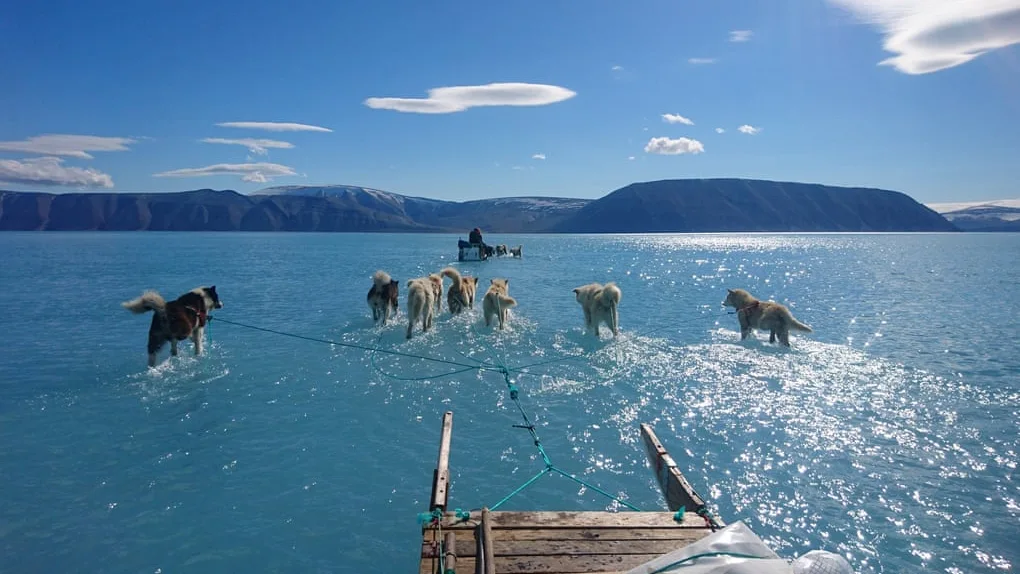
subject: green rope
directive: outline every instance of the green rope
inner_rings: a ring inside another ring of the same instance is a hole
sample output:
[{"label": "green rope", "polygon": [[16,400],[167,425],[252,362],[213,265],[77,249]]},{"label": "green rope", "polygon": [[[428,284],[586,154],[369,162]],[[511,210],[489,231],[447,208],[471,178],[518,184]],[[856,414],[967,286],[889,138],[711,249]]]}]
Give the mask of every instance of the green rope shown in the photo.
[{"label": "green rope", "polygon": [[542,470],[502,499],[498,502],[490,507],[490,511],[495,511],[506,502],[518,494],[547,473],[552,472],[552,467],[544,467]]},{"label": "green rope", "polygon": [[690,562],[703,558],[722,556],[749,559],[771,559],[771,557],[766,557],[733,552],[719,551],[715,552],[708,552],[694,555],[672,563],[656,570],[649,574],[659,574],[676,568]]},{"label": "green rope", "polygon": [[[399,381],[420,381],[456,375],[474,370],[483,371],[498,371],[503,375],[511,400],[517,408],[525,424],[513,426],[528,430],[545,466],[542,470],[490,508],[495,510],[547,474],[555,473],[565,477],[610,499],[634,511],[641,511],[636,506],[586,481],[564,471],[553,464],[540,439],[534,425],[520,401],[520,391],[511,379],[511,372],[523,373],[525,369],[567,360],[582,358],[589,354],[573,355],[529,364],[513,368],[508,367],[500,355],[496,353],[491,346],[485,348],[492,358],[493,362],[485,362],[460,354],[477,365],[384,349],[378,346],[379,339],[376,346],[368,346],[300,335],[217,318],[221,322],[249,329],[315,342],[362,350],[370,352],[370,364],[379,373]],[[385,371],[376,362],[375,353],[381,353],[461,367],[453,371],[422,377],[401,377]],[[438,517],[435,512],[419,514],[419,521],[441,521],[441,512]],[[501,340],[500,345],[505,351],[505,345]],[[214,317],[208,316],[208,322],[212,321]],[[471,329],[478,334],[474,324]],[[713,522],[708,514],[706,520]]]},{"label": "green rope", "polygon": [[639,508],[618,497],[613,495],[602,489],[562,470],[555,466],[546,452],[534,425],[520,401],[520,390],[512,381],[510,377],[510,370],[504,366],[502,372],[512,401],[517,407],[525,424],[514,426],[528,430],[536,447],[543,460],[545,466],[542,470],[491,507],[493,511],[524,490],[543,476],[550,473],[555,473],[565,477],[610,499],[634,511],[640,511]]}]

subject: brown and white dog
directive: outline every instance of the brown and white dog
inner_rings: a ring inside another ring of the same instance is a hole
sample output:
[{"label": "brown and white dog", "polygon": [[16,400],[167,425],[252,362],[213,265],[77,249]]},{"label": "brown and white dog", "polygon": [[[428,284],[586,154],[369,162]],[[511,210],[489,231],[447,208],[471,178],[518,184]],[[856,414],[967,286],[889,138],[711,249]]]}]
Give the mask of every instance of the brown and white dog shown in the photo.
[{"label": "brown and white dog", "polygon": [[522,245],[518,245],[517,247],[511,248],[509,249],[509,253],[515,258],[522,258],[522,249],[523,249]]},{"label": "brown and white dog", "polygon": [[438,304],[436,300],[441,297],[442,289],[442,276],[434,274],[428,276],[407,281],[408,292],[407,309],[409,320],[406,336],[409,340],[412,336],[414,324],[420,320],[423,333],[431,328]]},{"label": "brown and white dog", "polygon": [[147,291],[134,300],[123,302],[122,306],[137,314],[154,311],[148,334],[148,365],[153,368],[156,364],[157,354],[169,340],[171,347],[171,356],[178,356],[178,341],[184,340],[190,337],[193,341],[196,355],[202,355],[202,340],[209,311],[223,307],[214,286],[197,288],[168,303],[157,291]]},{"label": "brown and white dog", "polygon": [[500,245],[496,245],[496,255],[499,256],[504,256],[508,254],[508,250],[506,245],[504,244],[498,244]]},{"label": "brown and white dog", "polygon": [[462,277],[457,270],[452,267],[446,267],[441,272],[442,275],[451,279],[453,283],[447,293],[447,300],[449,309],[452,314],[458,314],[468,308],[473,308],[475,297],[478,277]]},{"label": "brown and white dog", "polygon": [[604,285],[593,283],[573,289],[577,301],[583,308],[586,329],[592,331],[597,338],[599,334],[600,323],[605,323],[610,329],[614,336],[618,335],[619,322],[618,317],[618,306],[622,297],[622,292],[612,281]]},{"label": "brown and white dog", "polygon": [[789,347],[789,333],[791,329],[806,332],[813,332],[811,327],[796,320],[786,306],[773,301],[760,301],[744,289],[727,289],[728,293],[722,305],[735,308],[741,331],[741,340],[745,340],[751,333],[753,329],[766,330],[770,331],[770,343],[774,343],[778,339],[782,345]]},{"label": "brown and white dog", "polygon": [[490,280],[490,285],[483,299],[483,312],[486,326],[491,325],[491,322],[494,317],[498,318],[498,324],[501,331],[504,327],[507,319],[507,309],[517,305],[517,301],[508,295],[508,287],[509,279],[496,278]]},{"label": "brown and white dog", "polygon": [[374,321],[380,322],[385,325],[388,321],[392,313],[396,313],[398,308],[399,286],[398,281],[392,279],[386,272],[379,270],[373,276],[373,285],[368,292],[367,299],[368,305],[372,311]]}]

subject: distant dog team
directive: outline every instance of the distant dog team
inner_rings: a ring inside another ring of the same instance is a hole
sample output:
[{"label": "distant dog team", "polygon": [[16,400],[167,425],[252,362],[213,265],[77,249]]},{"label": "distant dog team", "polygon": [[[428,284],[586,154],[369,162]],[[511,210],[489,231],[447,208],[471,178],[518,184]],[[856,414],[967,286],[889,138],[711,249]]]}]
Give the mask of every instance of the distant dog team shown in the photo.
[{"label": "distant dog team", "polygon": [[[178,355],[178,342],[189,338],[193,341],[196,355],[202,355],[202,343],[209,312],[224,307],[214,286],[196,288],[167,303],[156,291],[147,291],[135,299],[122,303],[123,307],[136,314],[153,312],[148,335],[148,365],[154,367],[160,350],[169,342],[172,356]],[[455,315],[474,308],[479,277],[462,276],[455,267],[446,267],[439,272],[407,281],[407,340],[412,338],[415,325],[420,323],[422,332],[427,332],[442,309],[443,279],[448,277],[452,283],[447,293],[448,309]],[[756,330],[769,331],[769,342],[790,347],[790,331],[813,332],[812,328],[796,319],[787,307],[774,301],[761,301],[744,289],[728,289],[722,305],[735,309],[742,339],[746,340]],[[601,325],[606,325],[615,337],[619,336],[619,308],[623,292],[613,281],[605,284],[593,283],[574,288],[575,300],[582,308],[585,330],[599,338]],[[383,270],[375,271],[366,299],[374,322],[384,326],[398,311],[399,283]],[[482,300],[482,313],[486,326],[497,325],[502,331],[508,322],[508,310],[518,305],[518,301],[509,295],[509,278],[492,278]],[[521,257],[521,246],[507,250],[502,244],[495,249]]]}]

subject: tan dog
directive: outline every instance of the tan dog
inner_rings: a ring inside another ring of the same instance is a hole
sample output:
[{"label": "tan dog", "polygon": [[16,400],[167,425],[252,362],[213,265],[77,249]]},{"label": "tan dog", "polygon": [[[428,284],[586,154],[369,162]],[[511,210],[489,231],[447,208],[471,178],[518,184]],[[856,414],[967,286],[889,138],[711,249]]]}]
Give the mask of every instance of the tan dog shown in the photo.
[{"label": "tan dog", "polygon": [[427,277],[431,282],[433,286],[433,290],[435,305],[435,310],[436,314],[440,314],[442,306],[443,286],[442,274],[431,274]]},{"label": "tan dog", "polygon": [[486,326],[491,325],[491,321],[493,317],[497,317],[499,327],[502,331],[506,322],[508,308],[516,306],[518,302],[508,295],[508,287],[509,279],[496,278],[490,280],[490,285],[483,299],[483,311]]},{"label": "tan dog", "polygon": [[412,336],[414,324],[420,320],[422,325],[422,331],[426,332],[432,326],[436,304],[436,298],[440,296],[442,285],[442,278],[438,275],[433,274],[426,277],[409,280],[407,284],[408,292],[407,309],[409,320],[406,336],[409,340]]},{"label": "tan dog", "polygon": [[577,301],[583,308],[586,329],[593,331],[597,338],[599,335],[600,323],[606,323],[614,335],[618,336],[618,306],[622,297],[622,293],[615,283],[611,282],[604,285],[593,283],[573,289]]},{"label": "tan dog", "polygon": [[728,294],[722,305],[735,308],[741,331],[741,340],[745,340],[751,333],[753,329],[766,330],[770,331],[770,343],[774,343],[778,339],[782,345],[789,347],[789,333],[791,329],[806,332],[813,332],[811,328],[795,319],[786,306],[772,301],[760,301],[744,289],[728,289]]},{"label": "tan dog", "polygon": [[522,245],[518,245],[517,247],[509,249],[510,254],[515,258],[522,258],[522,249],[523,249]]},{"label": "tan dog", "polygon": [[450,278],[453,282],[447,294],[448,305],[449,309],[452,314],[458,314],[467,308],[473,308],[475,297],[478,277],[462,277],[457,270],[451,267],[447,267],[441,271],[441,275]]}]

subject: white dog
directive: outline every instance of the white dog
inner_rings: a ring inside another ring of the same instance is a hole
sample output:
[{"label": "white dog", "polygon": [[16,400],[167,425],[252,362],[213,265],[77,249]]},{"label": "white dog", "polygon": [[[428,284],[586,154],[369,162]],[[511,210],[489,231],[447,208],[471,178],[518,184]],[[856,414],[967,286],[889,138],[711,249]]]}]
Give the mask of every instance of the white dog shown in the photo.
[{"label": "white dog", "polygon": [[605,323],[616,337],[618,333],[618,306],[622,296],[622,291],[611,281],[605,285],[594,283],[573,289],[577,302],[583,307],[586,329],[592,330],[596,336],[599,336],[599,323]]},{"label": "white dog", "polygon": [[517,305],[517,301],[508,295],[508,287],[509,279],[496,278],[490,280],[490,285],[483,299],[483,312],[486,326],[489,326],[494,317],[498,318],[498,326],[502,330],[506,322],[508,309]]},{"label": "white dog", "polygon": [[412,338],[414,324],[420,320],[422,325],[422,331],[424,332],[431,328],[436,311],[438,294],[442,288],[442,276],[433,274],[426,277],[409,280],[407,284],[408,291],[407,308],[409,320],[406,336],[407,340]]}]

